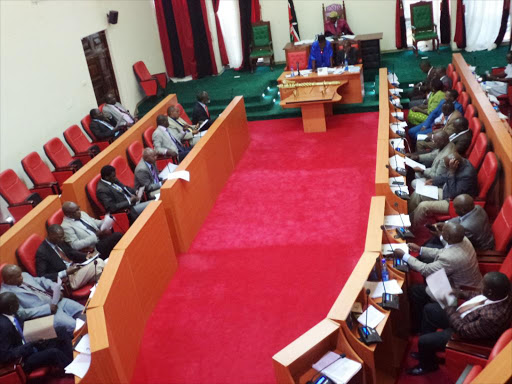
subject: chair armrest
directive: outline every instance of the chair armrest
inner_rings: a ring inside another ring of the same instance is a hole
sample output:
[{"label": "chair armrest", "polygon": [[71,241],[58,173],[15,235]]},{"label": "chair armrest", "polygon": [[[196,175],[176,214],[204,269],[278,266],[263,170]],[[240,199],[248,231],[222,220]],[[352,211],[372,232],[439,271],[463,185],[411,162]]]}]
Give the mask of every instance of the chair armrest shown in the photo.
[{"label": "chair armrest", "polygon": [[51,182],[53,183],[40,184],[36,184],[33,189],[42,189],[51,188],[54,194],[60,194],[61,192],[58,182]]},{"label": "chair armrest", "polygon": [[21,365],[22,359],[23,358],[20,358],[14,361],[14,362],[2,364],[0,366],[0,377],[16,371],[18,365]]},{"label": "chair armrest", "polygon": [[8,209],[18,207],[27,206],[33,206],[33,201],[31,200],[27,200],[29,201],[21,202],[22,203],[9,204]]},{"label": "chair armrest", "polygon": [[501,264],[505,261],[505,256],[482,255],[478,255],[477,253],[477,259],[479,263],[488,263]]},{"label": "chair armrest", "polygon": [[88,157],[92,158],[93,157],[93,153],[92,155],[89,151],[85,152],[81,152],[75,153],[75,157]]},{"label": "chair armrest", "polygon": [[501,251],[491,250],[483,251],[485,250],[477,250],[477,257],[488,256],[492,256],[505,258],[506,257],[506,253]]},{"label": "chair armrest", "polygon": [[68,166],[64,167],[55,168],[55,171],[62,172],[69,171],[73,172],[73,173],[77,171],[78,170],[74,167]]},{"label": "chair armrest", "polygon": [[463,353],[476,356],[487,360],[496,341],[485,341],[481,340],[477,341],[471,341],[465,340],[461,338],[457,334],[453,334],[451,340],[446,344],[446,348],[454,350]]}]

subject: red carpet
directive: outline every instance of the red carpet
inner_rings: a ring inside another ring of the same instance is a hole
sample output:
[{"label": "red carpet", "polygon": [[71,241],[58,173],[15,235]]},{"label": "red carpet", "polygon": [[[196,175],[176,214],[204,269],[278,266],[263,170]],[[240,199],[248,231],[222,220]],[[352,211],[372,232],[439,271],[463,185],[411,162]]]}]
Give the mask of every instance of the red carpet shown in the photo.
[{"label": "red carpet", "polygon": [[188,253],[179,256],[179,269],[148,322],[133,383],[224,383],[230,381],[238,383],[275,383],[271,357],[277,352],[325,317],[363,251],[370,201],[374,193],[374,175],[378,113],[334,115],[329,122],[329,131],[324,134],[303,134],[301,119],[272,120],[250,123],[251,143],[244,157],[232,175]]}]

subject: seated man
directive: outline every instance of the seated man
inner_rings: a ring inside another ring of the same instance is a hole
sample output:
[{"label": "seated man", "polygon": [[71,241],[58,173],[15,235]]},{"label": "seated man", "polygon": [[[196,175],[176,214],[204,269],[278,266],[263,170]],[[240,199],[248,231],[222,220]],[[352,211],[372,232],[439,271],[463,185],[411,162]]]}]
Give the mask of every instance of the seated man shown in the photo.
[{"label": "seated man", "polygon": [[160,193],[160,188],[162,184],[162,179],[159,178],[159,173],[155,163],[157,156],[156,152],[150,148],[144,148],[142,159],[136,167],[134,173],[135,180],[134,184],[136,189],[139,189],[140,187],[144,187],[146,193],[150,194],[151,197],[154,197],[156,193]]},{"label": "seated man", "polygon": [[490,74],[485,77],[487,81],[483,84],[483,88],[490,94],[497,97],[507,94],[507,87],[512,84],[512,53],[510,50],[506,55],[507,63],[508,63],[503,72],[496,75],[492,75]]},{"label": "seated man", "polygon": [[453,81],[447,74],[446,67],[437,67],[436,70],[436,77],[440,79],[443,84],[443,91],[447,92],[445,91],[452,89],[453,85]]},{"label": "seated man", "polygon": [[101,226],[104,220],[98,220],[91,217],[85,212],[81,211],[80,207],[74,202],[67,201],[63,203],[62,208],[64,214],[64,218],[61,225],[64,232],[64,241],[71,246],[74,250],[95,249],[99,252],[102,259],[108,258],[112,250],[122,237],[122,233],[114,232],[107,230],[101,231]]},{"label": "seated man", "polygon": [[201,126],[205,120],[206,122],[199,131],[204,131],[208,129],[212,125],[215,120],[210,114],[209,110],[207,105],[211,103],[210,102],[209,94],[205,91],[200,91],[196,97],[197,100],[194,106],[191,120],[193,124]]},{"label": "seated man", "polygon": [[[421,375],[438,369],[438,361],[436,353],[445,350],[446,343],[450,340],[453,333],[467,340],[477,340],[494,341],[498,339],[504,331],[509,328],[512,321],[512,294],[507,276],[499,272],[488,272],[483,279],[483,287],[481,291],[465,291],[455,290],[452,296],[442,301],[444,309],[437,303],[426,304],[421,330],[421,335],[418,341],[418,353],[413,355],[419,360],[419,364],[407,372],[412,375]],[[457,298],[468,300],[457,308]]]},{"label": "seated man", "polygon": [[461,117],[456,119],[453,123],[454,132],[450,135],[449,139],[455,146],[456,151],[463,157],[472,142],[473,132],[469,128],[469,124],[467,118]]},{"label": "seated man", "polygon": [[[471,242],[475,249],[484,250],[490,250],[494,249],[494,238],[488,216],[485,210],[480,205],[475,205],[472,197],[467,194],[461,194],[453,200],[454,209],[458,216],[448,220],[447,222],[459,224],[463,226],[465,230],[465,235]],[[424,245],[430,247],[442,248],[447,244],[441,237],[442,229],[445,223],[436,223],[430,231],[435,236]]]},{"label": "seated man", "polygon": [[340,18],[336,10],[329,13],[328,21],[325,25],[325,37],[333,36],[338,37],[344,34],[352,35],[353,33],[345,19]]},{"label": "seated man", "polygon": [[438,106],[432,111],[424,122],[414,127],[408,128],[408,135],[412,140],[416,140],[418,134],[427,134],[432,132],[432,128],[435,120],[442,114],[442,107],[444,103],[450,101],[454,103],[455,109],[461,113],[463,113],[463,109],[461,104],[456,101],[459,95],[457,91],[452,89],[445,92],[445,99],[441,100]]},{"label": "seated man", "polygon": [[114,139],[120,136],[126,129],[126,125],[116,125],[116,123],[113,119],[109,121],[105,115],[97,108],[90,110],[90,116],[91,120],[90,124],[90,128],[92,132],[97,138],[101,140],[110,139]]},{"label": "seated man", "polygon": [[436,71],[435,69],[428,60],[420,60],[419,66],[422,72],[426,74],[426,78],[425,80],[414,85],[413,89],[408,95],[409,99],[411,100],[410,104],[410,108],[426,103],[427,94],[430,90],[431,82],[436,76]]},{"label": "seated man", "polygon": [[20,306],[23,311],[23,316],[22,320],[27,320],[49,315],[54,314],[54,327],[56,330],[60,327],[64,328],[68,334],[72,336],[76,325],[76,318],[80,317],[84,309],[82,305],[72,300],[65,298],[60,298],[58,304],[52,304],[52,299],[55,290],[60,292],[61,285],[43,277],[33,277],[29,274],[21,271],[19,267],[15,265],[5,265],[2,269],[2,277],[3,281],[0,292],[10,292],[15,294],[19,301]]},{"label": "seated man", "polygon": [[158,154],[170,156],[175,156],[178,158],[178,162],[181,162],[189,152],[190,152],[191,148],[184,147],[181,143],[171,132],[168,128],[169,126],[169,122],[167,116],[163,115],[159,115],[157,118],[157,127],[152,135],[153,144],[155,149]]},{"label": "seated man", "polygon": [[58,338],[51,340],[35,342],[26,342],[23,333],[23,324],[18,317],[19,303],[18,299],[14,293],[5,292],[0,294],[0,364],[14,363],[21,358],[23,359],[22,364],[23,371],[28,374],[38,368],[47,366],[52,367],[58,367],[63,374],[65,366],[70,364],[73,359],[73,350],[70,337],[66,332],[56,331]]},{"label": "seated man", "polygon": [[44,277],[56,282],[59,276],[64,283],[69,283],[70,288],[75,290],[89,283],[95,283],[100,277],[104,267],[104,261],[99,259],[84,266],[80,266],[75,263],[82,263],[95,256],[95,253],[86,253],[74,250],[64,242],[64,232],[61,226],[57,224],[52,224],[47,229],[47,238],[40,245],[36,253],[36,269],[38,277]]},{"label": "seated man", "polygon": [[110,213],[115,213],[124,210],[128,210],[128,217],[131,223],[133,223],[145,208],[150,201],[141,202],[135,191],[131,188],[121,183],[116,177],[116,171],[114,167],[106,164],[101,170],[101,179],[98,183],[96,192],[98,200],[102,203],[106,211]]},{"label": "seated man", "polygon": [[[129,111],[118,102],[113,94],[108,94],[105,98],[106,102],[103,108],[103,112],[107,119],[112,121],[116,124],[113,125],[125,125],[131,127],[137,120],[131,115]],[[124,120],[125,124],[121,124]]]},{"label": "seated man", "polygon": [[333,62],[333,52],[331,44],[326,40],[324,35],[318,35],[317,39],[312,45],[308,64],[308,68],[314,71],[321,67],[331,67]]},{"label": "seated man", "polygon": [[[442,113],[434,122],[434,129],[438,129],[443,131],[447,133],[449,138],[455,131],[454,123],[457,118],[463,117],[459,111],[455,110],[455,105],[451,102],[445,102],[442,107]],[[416,149],[421,152],[432,150],[436,147],[431,140],[432,134],[428,134],[427,139],[425,140],[418,140],[416,144]]]},{"label": "seated man", "polygon": [[[462,285],[477,287],[480,285],[482,278],[479,268],[476,253],[471,243],[465,236],[465,230],[461,225],[453,223],[446,223],[443,227],[442,233],[443,239],[447,245],[441,249],[435,248],[421,247],[413,243],[408,244],[410,251],[417,252],[421,255],[417,258],[399,249],[394,251],[394,256],[402,259],[409,264],[410,269],[419,272],[424,278],[439,270],[444,269],[452,287],[458,287]],[[417,284],[410,287],[410,294],[413,316],[417,326],[421,325],[423,309],[426,304],[433,301],[433,296],[428,287],[424,284]]]},{"label": "seated man", "polygon": [[438,201],[414,192],[408,202],[408,209],[412,224],[415,228],[424,223],[428,215],[439,214],[447,214],[449,211],[449,200],[461,194],[468,194],[471,196],[476,196],[478,192],[477,173],[475,169],[467,159],[463,158],[457,153],[453,153],[444,158],[445,165],[447,169],[445,173],[425,182],[429,185],[434,185],[438,187]]},{"label": "seated man", "polygon": [[175,138],[181,142],[188,141],[191,146],[195,145],[199,141],[200,137],[194,136],[200,133],[198,129],[199,125],[197,124],[193,126],[186,123],[186,121],[180,117],[181,111],[177,106],[170,106],[167,111],[169,124],[168,130],[173,134]]},{"label": "seated man", "polygon": [[343,49],[338,51],[336,57],[336,65],[340,66],[344,66],[345,64],[352,65],[357,64],[358,60],[358,53],[356,49],[352,47],[352,43],[348,40],[344,40],[342,44],[343,44]]}]

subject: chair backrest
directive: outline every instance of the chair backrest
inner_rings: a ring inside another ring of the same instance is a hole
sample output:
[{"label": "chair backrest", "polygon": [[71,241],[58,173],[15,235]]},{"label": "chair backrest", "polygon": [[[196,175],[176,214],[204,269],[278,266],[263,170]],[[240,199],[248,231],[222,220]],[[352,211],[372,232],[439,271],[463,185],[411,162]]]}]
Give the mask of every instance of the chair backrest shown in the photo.
[{"label": "chair backrest", "polygon": [[75,124],[66,129],[63,134],[66,141],[75,153],[84,153],[88,151],[92,144],[86,137],[83,132],[79,127],[79,126]]},{"label": "chair backrest", "polygon": [[296,70],[297,70],[297,62],[299,66],[299,69],[306,69],[308,65],[308,60],[307,51],[303,50],[305,51],[293,51],[288,53],[288,61],[292,67]]},{"label": "chair backrest", "polygon": [[91,119],[90,115],[86,115],[81,121],[81,124],[85,132],[86,132],[93,142],[99,141],[97,137],[93,134],[90,128],[90,125]]},{"label": "chair backrest", "polygon": [[143,133],[143,142],[145,147],[154,148],[152,137],[153,133],[154,132],[156,128],[154,127],[148,127]]},{"label": "chair backrest", "polygon": [[489,356],[487,364],[495,358],[512,340],[512,328],[509,328],[504,332],[496,342]]},{"label": "chair backrest", "polygon": [[456,71],[454,71],[451,76],[452,82],[452,84],[455,84],[460,81],[460,77]]},{"label": "chair backrest", "polygon": [[116,156],[110,163],[116,170],[116,176],[118,180],[125,185],[134,188],[134,174],[130,168],[126,160],[120,156]]},{"label": "chair backrest", "polygon": [[468,158],[473,167],[478,170],[483,160],[485,155],[489,149],[489,143],[486,133],[480,132],[477,137],[475,144]]},{"label": "chair backrest", "polygon": [[512,281],[512,248],[511,248],[508,253],[501,266],[499,270],[499,272],[503,273],[504,274],[508,277],[508,279]]},{"label": "chair backrest", "polygon": [[411,25],[415,27],[417,31],[433,30],[433,13],[432,2],[428,1],[421,1],[416,3],[410,4]]},{"label": "chair backrest", "polygon": [[459,101],[462,106],[463,110],[467,110],[466,109],[470,101],[469,95],[464,91],[462,92],[461,92],[459,97]]},{"label": "chair backrest", "polygon": [[58,138],[53,138],[45,144],[43,147],[46,154],[56,169],[57,168],[61,168],[69,166],[73,161],[73,159],[67,148],[64,145],[62,141]]},{"label": "chair backrest", "polygon": [[102,113],[103,111],[103,109],[105,105],[105,103],[102,103],[102,104],[98,106],[98,108]]},{"label": "chair backrest", "polygon": [[469,119],[469,128],[472,132],[472,139],[470,145],[467,150],[465,154],[466,157],[470,157],[469,156],[473,149],[480,132],[482,131],[482,126],[483,126],[481,122],[477,117],[472,117],[474,118]]},{"label": "chair backrest", "polygon": [[97,212],[99,215],[103,215],[107,212],[103,206],[97,197],[96,190],[98,184],[101,178],[101,174],[98,174],[90,181],[87,184],[85,188],[86,190],[86,194],[93,207]]},{"label": "chair backrest", "polygon": [[454,70],[455,70],[453,64],[451,63],[450,62],[447,66],[446,72],[447,76],[449,76],[451,79],[451,76]]},{"label": "chair backrest", "polygon": [[477,116],[477,112],[475,108],[475,107],[471,104],[470,103],[464,111],[464,117],[468,120],[470,120],[472,118]]},{"label": "chair backrest", "polygon": [[252,39],[253,47],[268,47],[271,41],[270,32],[270,23],[265,21],[260,21],[258,22],[252,23]]},{"label": "chair backrest", "polygon": [[497,75],[503,73],[505,69],[505,67],[492,67],[491,72],[493,75]]},{"label": "chair backrest", "polygon": [[31,194],[30,190],[27,187],[19,178],[17,174],[11,169],[8,169],[0,173],[0,195],[11,205],[24,202]]},{"label": "chair backrest", "polygon": [[64,216],[63,210],[60,208],[47,219],[46,223],[46,227],[56,224],[60,225],[62,223]]},{"label": "chair backrest", "polygon": [[481,167],[477,174],[479,192],[478,199],[485,201],[488,193],[491,188],[495,182],[498,174],[498,169],[499,167],[498,160],[494,152],[487,152]]},{"label": "chair backrest", "polygon": [[133,170],[136,167],[142,158],[143,150],[143,146],[139,141],[135,141],[129,145],[126,150],[128,160]]},{"label": "chair backrest", "polygon": [[457,91],[459,95],[464,91],[465,91],[465,88],[463,84],[460,81],[456,83],[453,88]]},{"label": "chair backrest", "polygon": [[177,103],[175,106],[180,110],[180,117],[184,119],[188,124],[192,125],[192,123],[189,117],[185,111],[181,104]]},{"label": "chair backrest", "polygon": [[330,12],[335,11],[336,11],[340,19],[345,19],[346,21],[346,11],[345,6],[343,0],[343,5],[341,4],[331,4],[324,8],[324,23],[328,21],[328,19]]},{"label": "chair backrest", "polygon": [[16,255],[20,264],[24,267],[25,270],[33,276],[37,276],[36,267],[36,262],[35,257],[37,250],[41,244],[44,240],[44,238],[38,234],[32,234],[20,245],[16,251]]},{"label": "chair backrest", "polygon": [[145,64],[143,61],[137,61],[133,66],[134,71],[140,81],[144,81],[152,79],[152,77]]},{"label": "chair backrest", "polygon": [[506,247],[512,238],[512,195],[506,198],[501,209],[492,226],[492,230],[495,238],[495,249],[500,252],[505,251]]},{"label": "chair backrest", "polygon": [[23,168],[35,186],[36,185],[47,184],[52,183],[56,183],[57,181],[55,177],[52,173],[48,167],[42,160],[38,153],[32,152],[21,160]]}]

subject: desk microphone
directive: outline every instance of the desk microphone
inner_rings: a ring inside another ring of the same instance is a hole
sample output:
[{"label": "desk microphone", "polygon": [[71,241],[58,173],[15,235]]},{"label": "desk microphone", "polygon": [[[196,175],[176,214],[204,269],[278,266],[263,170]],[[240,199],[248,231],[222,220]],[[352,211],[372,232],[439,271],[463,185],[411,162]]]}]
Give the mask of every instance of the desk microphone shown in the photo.
[{"label": "desk microphone", "polygon": [[366,304],[367,302],[366,311],[366,318],[365,325],[358,328],[359,333],[361,337],[361,341],[368,345],[375,343],[379,343],[382,342],[382,339],[378,333],[374,328],[368,326],[368,319],[369,299],[370,289],[366,289]]},{"label": "desk microphone", "polygon": [[385,225],[381,225],[381,230],[383,230],[388,240],[391,249],[393,253],[393,267],[398,270],[402,272],[409,272],[409,268],[407,263],[401,259],[399,258],[394,257],[394,250],[392,245],[391,244],[391,240],[388,233]]},{"label": "desk microphone", "polygon": [[300,71],[300,69],[299,62],[296,63],[297,67],[297,76],[301,76]]},{"label": "desk microphone", "polygon": [[[96,287],[98,282],[97,275],[97,268],[96,270],[97,264],[97,260],[96,258],[93,262],[94,266],[94,287]],[[85,314],[91,301],[91,297],[89,296],[82,312],[82,314]]]},{"label": "desk microphone", "polygon": [[[399,197],[405,200],[410,200],[410,198],[409,194],[404,191],[402,191],[400,186],[404,184],[403,182],[399,182],[394,176],[390,176],[393,180],[392,184],[398,186],[399,191],[395,191],[395,194]],[[392,168],[388,165],[390,164],[386,164],[386,168],[389,170]],[[397,170],[398,172],[398,167]]]},{"label": "desk microphone", "polygon": [[[403,220],[400,213],[398,214],[400,219],[400,220],[402,223],[403,227],[399,228],[397,228],[397,234],[404,240],[410,239],[414,239],[416,237],[415,236],[411,231],[407,229]],[[398,208],[398,204],[396,201],[394,204],[395,208],[399,209]]]},{"label": "desk microphone", "polygon": [[341,359],[346,357],[346,355],[344,354],[340,354],[338,358],[337,358],[326,366],[321,370],[314,375],[312,379],[307,381],[306,384],[333,384],[336,383],[324,375],[318,377],[318,375],[322,374],[323,371],[336,362]]},{"label": "desk microphone", "polygon": [[[398,295],[394,294],[389,294],[386,292],[385,283],[384,279],[382,279],[383,288],[384,292],[382,295],[382,300],[380,304],[379,304],[382,308],[389,309],[399,309],[399,302]],[[385,257],[384,259],[383,257],[383,263],[385,266],[386,261]]]}]

